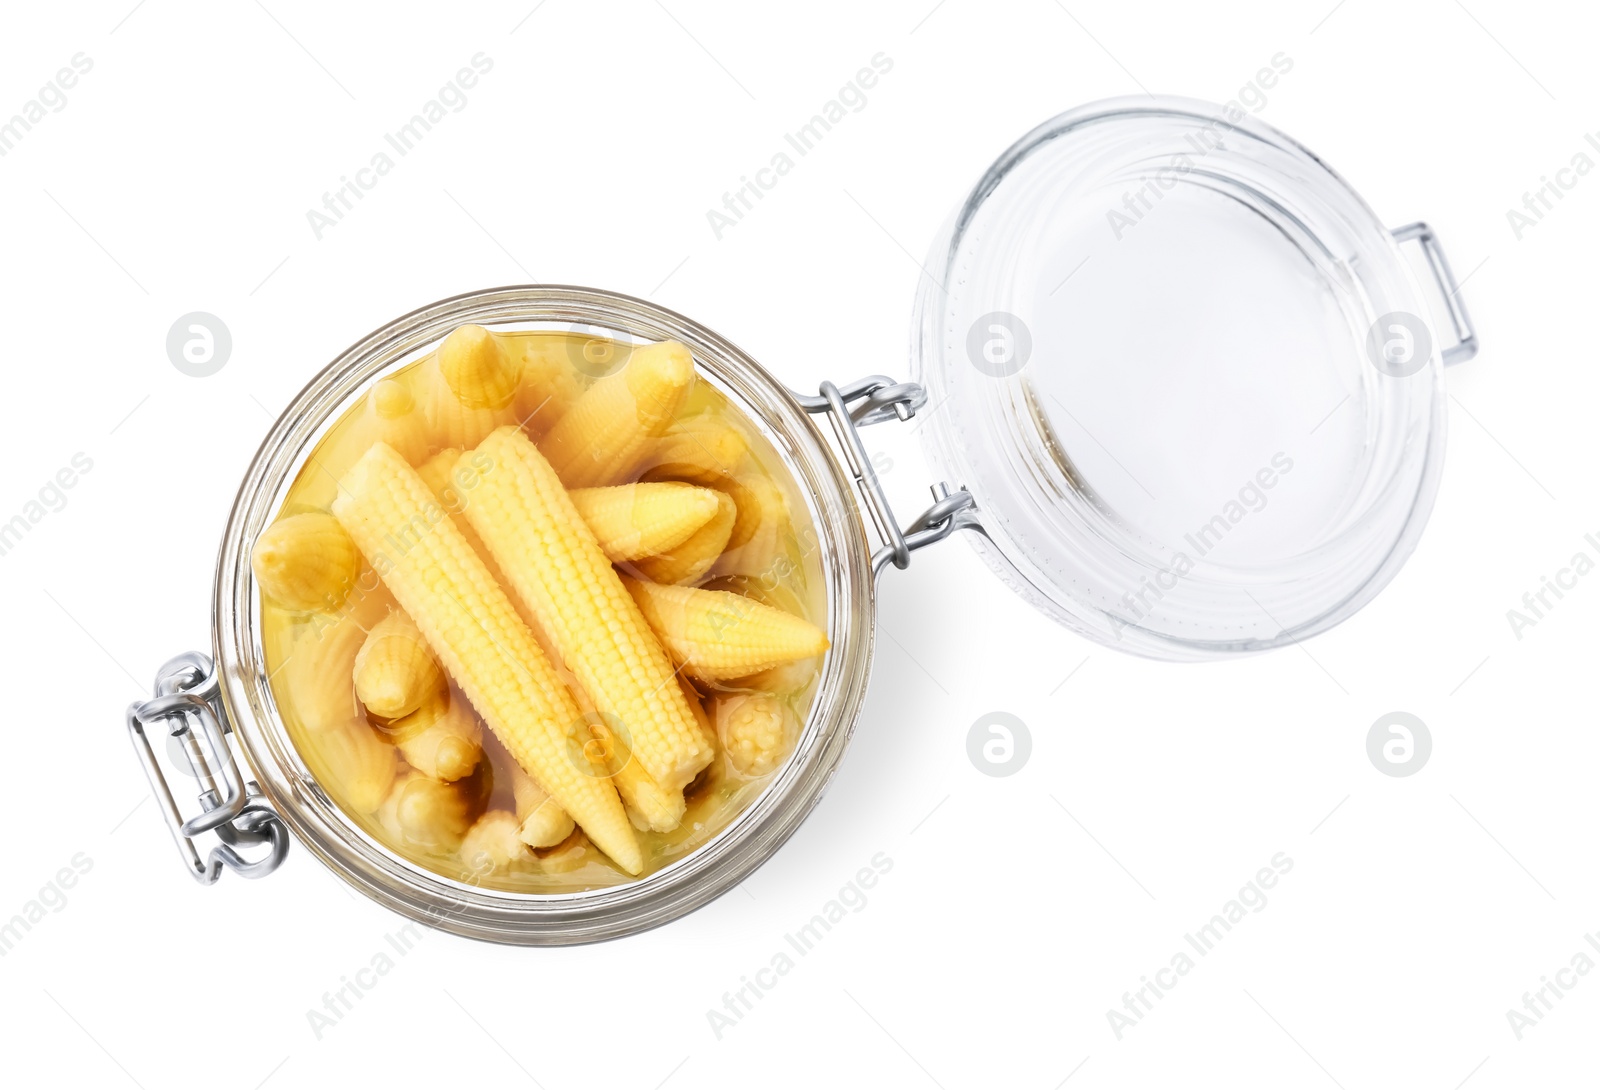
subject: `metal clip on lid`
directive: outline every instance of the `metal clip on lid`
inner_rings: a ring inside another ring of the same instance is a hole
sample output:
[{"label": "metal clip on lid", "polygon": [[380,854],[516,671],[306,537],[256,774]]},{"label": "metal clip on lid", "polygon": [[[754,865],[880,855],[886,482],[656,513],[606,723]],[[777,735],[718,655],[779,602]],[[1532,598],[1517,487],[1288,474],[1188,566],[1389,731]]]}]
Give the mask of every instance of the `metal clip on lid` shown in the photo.
[{"label": "metal clip on lid", "polygon": [[868,376],[840,388],[831,382],[821,383],[818,396],[793,395],[807,413],[828,415],[844,453],[847,464],[863,496],[876,529],[885,544],[872,555],[874,576],[890,563],[900,570],[909,566],[911,552],[946,538],[957,528],[979,529],[973,498],[964,488],[953,492],[944,481],[932,487],[935,503],[902,531],[872,466],[859,434],[859,428],[887,419],[910,420],[927,402],[927,392],[917,383],[896,383],[886,376]]},{"label": "metal clip on lid", "polygon": [[[220,702],[218,679],[211,658],[191,651],[170,660],[159,670],[152,699],[129,705],[127,723],[134,746],[190,874],[204,886],[216,882],[224,865],[246,878],[262,877],[278,867],[288,852],[289,838],[286,826],[252,784],[245,783],[226,740],[227,724]],[[174,799],[146,730],[157,722],[165,724],[169,737],[177,741],[201,790],[198,798],[203,812],[185,821]],[[203,861],[193,839],[206,831],[214,831],[221,841]],[[266,855],[249,861],[236,849],[268,843]]]}]

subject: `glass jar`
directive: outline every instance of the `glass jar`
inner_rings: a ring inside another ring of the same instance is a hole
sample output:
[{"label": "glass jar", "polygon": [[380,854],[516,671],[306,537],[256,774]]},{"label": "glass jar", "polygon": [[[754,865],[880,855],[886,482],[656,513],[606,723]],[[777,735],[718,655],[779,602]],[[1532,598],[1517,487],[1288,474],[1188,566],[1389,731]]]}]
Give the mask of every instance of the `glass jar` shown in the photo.
[{"label": "glass jar", "polygon": [[[1437,488],[1444,437],[1442,366],[1476,346],[1434,234],[1421,224],[1391,235],[1346,184],[1301,147],[1263,124],[1199,102],[1141,99],[1096,104],[1059,117],[1024,137],[989,169],[935,242],[915,310],[912,356],[919,385],[876,376],[798,396],[711,329],[650,303],[598,290],[558,286],[494,288],[445,300],[410,313],[355,343],[318,374],[280,416],[245,475],[224,535],[216,572],[212,655],[180,655],[161,670],[153,698],[128,709],[129,731],[192,876],[209,884],[225,869],[256,878],[279,865],[292,837],[365,895],[407,916],[471,938],[524,945],[602,940],[660,925],[725,893],[771,856],[815,806],[850,742],[871,671],[876,576],[962,528],[1004,583],[1070,628],[1116,647],[1165,658],[1204,658],[1274,647],[1330,627],[1372,598],[1414,547]],[[691,349],[700,375],[742,412],[793,474],[814,529],[830,641],[810,711],[791,756],[756,799],[699,849],[639,879],[581,893],[531,894],[484,888],[437,875],[372,838],[328,796],[293,745],[268,683],[250,550],[321,435],[377,380],[418,359],[464,322],[500,330],[579,329],[629,342],[676,339]],[[858,429],[932,412],[924,432],[929,459],[943,478],[930,509],[902,528],[877,481]],[[1397,245],[1419,240],[1444,296],[1456,343],[1444,350],[1426,322],[1422,291]],[[158,729],[198,782],[201,813],[184,818],[149,737]],[[203,857],[195,839],[210,832],[220,841]],[[1412,354],[1390,351],[1392,330]],[[1259,328],[1239,330],[1240,308]]]}]

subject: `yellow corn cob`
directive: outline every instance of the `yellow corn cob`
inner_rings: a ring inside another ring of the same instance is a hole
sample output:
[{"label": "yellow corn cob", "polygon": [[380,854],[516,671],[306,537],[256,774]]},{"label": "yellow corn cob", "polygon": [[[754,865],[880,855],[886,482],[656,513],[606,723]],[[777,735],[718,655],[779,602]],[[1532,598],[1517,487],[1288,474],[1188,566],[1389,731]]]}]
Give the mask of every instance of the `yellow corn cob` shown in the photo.
[{"label": "yellow corn cob", "polygon": [[456,467],[462,453],[460,448],[448,447],[438,451],[416,466],[417,473],[442,504],[452,513],[458,513],[463,509],[468,498],[455,479]]},{"label": "yellow corn cob", "polygon": [[680,482],[642,483],[572,490],[570,495],[576,509],[599,541],[602,549],[614,564],[659,555],[680,545],[718,514],[720,505],[715,491]]},{"label": "yellow corn cob", "polygon": [[719,737],[734,768],[749,776],[761,776],[772,772],[787,753],[794,733],[792,713],[782,701],[768,693],[741,693],[720,697],[716,704],[716,721]]},{"label": "yellow corn cob", "polygon": [[[298,629],[283,661],[274,667],[272,677],[280,705],[310,731],[328,728],[351,720],[364,719],[364,711],[355,694],[352,678],[355,658],[365,640],[367,631],[390,612],[393,604],[381,586],[367,594],[359,585],[347,598],[339,613],[312,613]],[[375,581],[376,577],[368,569],[367,576]]]},{"label": "yellow corn cob", "polygon": [[649,442],[670,425],[689,390],[694,376],[692,355],[684,345],[669,341],[635,348],[623,370],[596,381],[540,441],[540,448],[562,481],[569,489],[622,482]]},{"label": "yellow corn cob", "polygon": [[[531,633],[452,520],[437,503],[424,481],[389,448],[379,443],[363,457],[349,477],[333,511],[424,635],[437,658],[518,763],[581,825],[599,847],[627,872],[637,875],[644,865],[641,851],[614,787],[570,759],[580,726],[578,711]],[[503,475],[498,467],[479,487]],[[475,502],[468,507],[469,514],[487,505]]]},{"label": "yellow corn cob", "polygon": [[727,422],[706,413],[674,423],[661,438],[648,445],[634,469],[634,474],[648,481],[679,480],[710,486],[735,474],[741,467],[749,448],[745,435]]},{"label": "yellow corn cob", "polygon": [[643,575],[654,582],[666,584],[693,583],[706,574],[721,556],[737,517],[737,506],[725,492],[714,492],[717,504],[717,514],[680,545],[664,553],[636,561],[634,567]]},{"label": "yellow corn cob", "polygon": [[418,468],[418,472],[443,506],[455,517],[454,522],[473,550],[486,564],[495,582],[504,586],[504,581],[476,532],[463,516],[482,473],[493,471],[493,465],[486,457],[475,453],[464,460],[460,448],[442,449]]},{"label": "yellow corn cob", "polygon": [[714,750],[717,743],[717,735],[703,704],[703,698],[681,671],[678,676],[679,685],[708,746]]},{"label": "yellow corn cob", "polygon": [[348,468],[372,442],[382,441],[388,443],[408,461],[415,461],[423,457],[432,443],[425,417],[416,404],[413,394],[404,382],[394,379],[384,379],[375,384],[368,393],[358,418],[348,430],[341,430],[335,459],[339,464],[334,469],[338,472]]},{"label": "yellow corn cob", "polygon": [[631,579],[623,579],[648,622],[674,659],[702,680],[721,680],[747,676],[781,664],[822,654],[830,645],[825,633],[807,620],[735,593],[646,583]]},{"label": "yellow corn cob", "polygon": [[421,707],[404,717],[379,726],[379,731],[391,737],[408,763],[422,773],[438,780],[451,782],[471,774],[482,758],[482,735],[479,720],[466,700],[457,697],[446,689],[429,697]]},{"label": "yellow corn cob", "polygon": [[396,611],[373,627],[357,654],[353,667],[353,678],[357,695],[370,714],[387,719],[396,719],[416,711],[426,700],[443,695],[448,684],[422,634],[404,613]]},{"label": "yellow corn cob", "polygon": [[667,790],[656,782],[629,751],[624,740],[606,725],[602,717],[596,716],[590,720],[590,729],[595,741],[589,746],[591,758],[598,768],[610,772],[633,825],[641,831],[670,832],[680,825],[686,810],[686,804],[682,790]]},{"label": "yellow corn cob", "polygon": [[473,822],[471,800],[458,785],[444,783],[411,770],[397,778],[379,809],[379,823],[405,846],[426,851],[456,851]]},{"label": "yellow corn cob", "polygon": [[513,766],[512,781],[515,815],[519,823],[517,834],[523,844],[533,848],[551,847],[563,841],[572,833],[574,826],[572,818],[521,769]]},{"label": "yellow corn cob", "polygon": [[496,427],[516,420],[512,403],[520,368],[518,361],[510,357],[495,336],[481,327],[468,325],[457,328],[441,344],[435,354],[417,367],[416,379],[428,422],[436,442],[444,446],[470,448]]},{"label": "yellow corn cob", "polygon": [[495,472],[485,475],[466,513],[523,604],[600,714],[624,725],[635,757],[662,788],[679,791],[710,759],[680,691],[671,683],[675,671],[552,469],[538,449],[516,428],[501,428],[478,448],[494,462]]},{"label": "yellow corn cob", "polygon": [[477,448],[494,460],[494,472],[483,479],[477,503],[467,508],[467,515],[530,614],[603,719],[622,723],[635,756],[661,787],[680,790],[709,760],[681,692],[672,686],[672,665],[627,593],[544,456],[515,427],[502,427]]},{"label": "yellow corn cob", "polygon": [[462,841],[459,853],[470,877],[479,878],[491,874],[504,872],[533,861],[527,845],[518,838],[518,822],[515,815],[506,810],[491,810],[484,813],[468,831]]},{"label": "yellow corn cob", "polygon": [[425,457],[433,444],[432,432],[425,413],[415,400],[407,378],[388,378],[377,382],[360,402],[327,436],[309,457],[295,485],[297,501],[308,506],[327,507],[337,495],[340,478],[374,442],[386,442],[411,463]]},{"label": "yellow corn cob", "polygon": [[335,611],[341,606],[360,572],[361,556],[348,534],[332,516],[322,512],[309,512],[278,519],[264,530],[257,539],[251,555],[252,568],[264,594],[287,609]]},{"label": "yellow corn cob", "polygon": [[481,326],[468,324],[454,329],[439,346],[438,357],[440,375],[462,405],[470,409],[500,409],[511,403],[520,380],[520,360],[509,351],[493,333]]},{"label": "yellow corn cob", "polygon": [[725,550],[714,569],[718,575],[764,575],[774,570],[783,540],[789,517],[787,499],[775,482],[763,474],[751,474],[719,484],[734,498],[738,513]]},{"label": "yellow corn cob", "polygon": [[610,369],[590,370],[591,352],[595,361],[602,364],[624,347],[617,342],[584,334],[536,331],[500,334],[508,352],[521,361],[522,377],[514,402],[518,423],[533,437],[541,436],[562,417],[582,393],[589,377],[607,373]]},{"label": "yellow corn cob", "polygon": [[318,780],[335,798],[357,813],[366,814],[376,811],[384,800],[396,773],[396,756],[394,748],[382,740],[364,720],[349,719],[320,730],[305,739],[307,761]]}]

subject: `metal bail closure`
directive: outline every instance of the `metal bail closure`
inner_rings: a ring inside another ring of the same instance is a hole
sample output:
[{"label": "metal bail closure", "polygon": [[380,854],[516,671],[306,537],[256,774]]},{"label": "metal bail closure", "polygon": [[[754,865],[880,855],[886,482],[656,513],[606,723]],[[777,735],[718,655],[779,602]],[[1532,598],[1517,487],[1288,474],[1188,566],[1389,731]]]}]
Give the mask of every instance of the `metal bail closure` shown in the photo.
[{"label": "metal bail closure", "polygon": [[859,434],[859,428],[888,419],[909,420],[927,403],[927,392],[916,383],[897,383],[882,375],[865,377],[841,388],[828,381],[821,383],[818,396],[792,395],[808,414],[826,414],[833,426],[848,465],[884,545],[873,554],[872,564],[875,577],[890,563],[900,570],[909,566],[911,552],[944,539],[957,529],[981,530],[972,496],[963,488],[952,492],[947,482],[932,486],[934,504],[902,531],[876,475]]},{"label": "metal bail closure", "polygon": [[[288,829],[253,783],[246,784],[224,736],[229,731],[220,703],[218,679],[210,657],[190,651],[171,659],[159,670],[152,699],[131,704],[125,716],[134,747],[190,874],[204,886],[216,882],[224,865],[247,879],[264,876],[277,868],[288,853]],[[200,814],[185,821],[175,801],[147,732],[149,727],[163,724],[169,737],[178,744],[199,787]],[[193,838],[213,830],[221,842],[203,860]],[[265,855],[248,861],[238,849],[268,844]]]}]

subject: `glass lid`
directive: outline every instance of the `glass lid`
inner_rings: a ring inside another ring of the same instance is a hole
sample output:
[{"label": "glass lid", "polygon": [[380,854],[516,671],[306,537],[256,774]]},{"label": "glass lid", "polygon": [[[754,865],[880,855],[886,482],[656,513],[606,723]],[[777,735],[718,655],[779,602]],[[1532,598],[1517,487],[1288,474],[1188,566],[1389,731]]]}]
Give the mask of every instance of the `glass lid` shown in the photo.
[{"label": "glass lid", "polygon": [[1415,545],[1437,491],[1444,441],[1442,359],[1417,280],[1391,234],[1354,191],[1303,146],[1238,110],[1186,100],[1142,97],[1097,103],[1055,118],[1017,142],[988,170],[936,241],[918,294],[912,363],[929,394],[924,440],[941,476],[972,491],[984,533],[969,536],[1006,583],[1066,625],[1114,647],[1163,658],[1192,659],[1270,648],[1324,630],[1355,612],[1392,578]]}]

